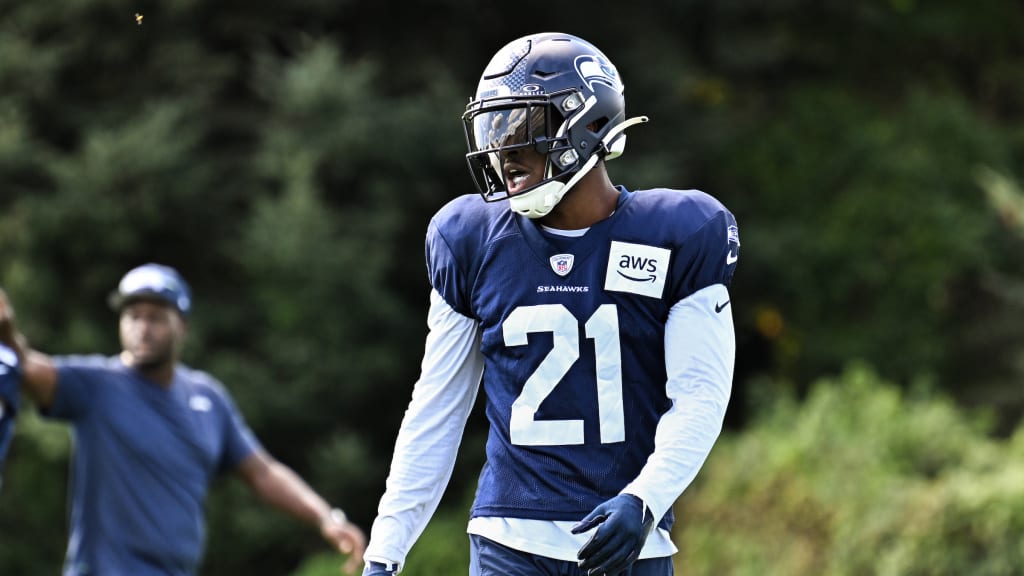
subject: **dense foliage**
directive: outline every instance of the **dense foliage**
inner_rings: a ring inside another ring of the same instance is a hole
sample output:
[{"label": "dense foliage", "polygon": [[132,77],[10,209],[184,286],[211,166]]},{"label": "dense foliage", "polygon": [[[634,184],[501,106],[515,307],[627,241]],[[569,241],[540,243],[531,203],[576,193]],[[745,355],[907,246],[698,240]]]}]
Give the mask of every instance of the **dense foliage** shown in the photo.
[{"label": "dense foliage", "polygon": [[[419,367],[427,294],[421,239],[429,216],[448,199],[470,191],[459,116],[489,55],[513,37],[545,29],[576,33],[603,47],[625,78],[630,114],[648,114],[653,121],[632,131],[626,155],[609,166],[614,180],[630,187],[699,187],[721,198],[738,216],[744,249],[732,290],[739,348],[728,444],[712,456],[706,475],[742,482],[728,470],[764,437],[797,442],[776,419],[799,410],[811,382],[859,359],[900,390],[922,379],[962,406],[990,410],[990,435],[1010,435],[1024,410],[1024,198],[1016,182],[1024,172],[1024,7],[1010,0],[936,1],[745,0],[611,3],[601,0],[568,9],[528,0],[512,6],[448,0],[427,3],[178,1],[62,0],[55,2],[0,2],[0,284],[16,304],[22,327],[36,346],[51,353],[117,352],[116,327],[105,297],[127,268],[149,260],[172,264],[191,281],[197,299],[186,360],[222,379],[267,447],[368,528],[383,483],[395,434]],[[706,533],[682,533],[687,548],[731,530],[735,538],[696,556],[711,574],[753,567],[763,541],[745,556],[729,549],[752,531],[773,530],[776,523],[801,523],[809,558],[778,557],[779,565],[839,571],[841,530],[860,543],[918,546],[886,556],[895,573],[952,573],[978,559],[948,543],[1012,493],[1008,483],[965,493],[974,464],[941,448],[929,494],[954,509],[923,529],[882,493],[859,493],[829,509],[820,503],[846,497],[815,482],[821,468],[795,470],[783,488],[809,504],[759,502],[759,524],[714,516],[724,497],[702,485],[686,503]],[[65,537],[66,429],[28,416],[19,427],[0,500],[0,573],[31,576],[57,573]],[[259,506],[237,482],[225,481],[212,494],[206,574],[288,574],[324,546],[313,531]],[[481,459],[482,414],[475,414],[446,503],[459,540],[462,506]],[[909,455],[933,439],[893,412],[891,436]],[[926,556],[932,546],[952,564],[899,564],[902,553]],[[866,452],[883,441],[851,433],[834,441]],[[868,387],[855,402],[892,402],[893,390]],[[835,405],[835,422],[857,418],[852,401]],[[836,448],[809,442],[806,454],[835,456]],[[752,498],[767,485],[736,487],[736,497]],[[807,410],[814,411],[829,383],[810,393]],[[781,475],[785,462],[771,461],[762,478]],[[892,517],[870,516],[888,502]],[[979,562],[976,573],[1002,573]]]},{"label": "dense foliage", "polygon": [[904,393],[860,366],[846,370],[841,377],[819,381],[801,406],[788,397],[778,399],[767,414],[741,434],[724,438],[699,480],[678,504],[680,553],[677,560],[687,574],[786,575],[970,575],[987,576],[1018,574],[1024,562],[1024,467],[1020,466],[1024,427],[1007,440],[994,440],[986,435],[991,419],[962,412],[923,383]]}]

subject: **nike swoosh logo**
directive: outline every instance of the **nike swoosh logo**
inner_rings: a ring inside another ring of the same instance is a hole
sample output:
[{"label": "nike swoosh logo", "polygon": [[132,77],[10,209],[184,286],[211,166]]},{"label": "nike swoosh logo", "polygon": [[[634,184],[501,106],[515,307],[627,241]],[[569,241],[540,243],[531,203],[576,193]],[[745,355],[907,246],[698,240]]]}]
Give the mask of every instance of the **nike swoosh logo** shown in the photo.
[{"label": "nike swoosh logo", "polygon": [[715,313],[719,313],[730,303],[730,299],[725,302],[720,304],[716,304],[715,307]]},{"label": "nike swoosh logo", "polygon": [[726,264],[727,266],[732,264],[738,261],[738,255],[734,255],[732,251],[730,251],[727,255],[726,260]]}]

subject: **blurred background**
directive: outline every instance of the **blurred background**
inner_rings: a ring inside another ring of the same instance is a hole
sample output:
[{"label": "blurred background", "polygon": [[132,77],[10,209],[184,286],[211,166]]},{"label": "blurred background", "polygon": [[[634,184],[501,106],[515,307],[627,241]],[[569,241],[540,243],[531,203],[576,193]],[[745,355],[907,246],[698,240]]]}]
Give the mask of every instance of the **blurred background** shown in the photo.
[{"label": "blurred background", "polygon": [[[172,0],[0,0],[0,278],[33,345],[50,353],[117,352],[116,320],[105,299],[127,269],[150,260],[176,266],[192,284],[196,300],[186,360],[222,380],[267,448],[368,530],[383,488],[395,436],[419,369],[428,300],[422,238],[432,213],[455,195],[472,193],[460,116],[491,54],[524,33],[558,30],[590,39],[617,65],[626,85],[628,115],[648,114],[652,122],[632,130],[626,155],[608,166],[614,182],[630,187],[700,188],[718,197],[737,215],[744,249],[732,289],[738,344],[735,384],[724,433],[701,474],[677,505],[678,572],[690,575],[1024,574],[1024,193],[1024,6],[1013,0],[720,0],[540,2],[293,0],[286,2]],[[26,411],[19,424],[0,497],[0,575],[57,575],[65,545],[68,431]],[[336,575],[339,562],[313,530],[258,504],[238,481],[218,481],[208,503],[209,539],[203,575]],[[405,575],[465,574],[468,561],[465,520],[483,450],[484,417],[477,406],[443,505],[412,553]]]}]

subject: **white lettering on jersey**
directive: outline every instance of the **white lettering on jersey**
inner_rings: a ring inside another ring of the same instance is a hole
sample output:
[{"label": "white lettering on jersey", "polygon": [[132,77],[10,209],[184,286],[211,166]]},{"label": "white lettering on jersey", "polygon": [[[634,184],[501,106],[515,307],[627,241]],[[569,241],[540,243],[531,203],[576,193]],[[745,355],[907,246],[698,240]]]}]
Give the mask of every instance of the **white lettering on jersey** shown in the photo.
[{"label": "white lettering on jersey", "polygon": [[[502,325],[505,344],[510,347],[529,345],[529,333],[548,332],[553,334],[553,347],[523,385],[521,392],[511,406],[509,437],[512,444],[537,446],[576,445],[584,444],[584,423],[583,419],[537,420],[535,415],[544,401],[562,381],[572,366],[580,358],[579,323],[568,309],[560,304],[518,307],[512,311]],[[617,307],[612,304],[602,304],[585,323],[586,338],[594,340],[596,355],[596,383],[601,443],[623,442],[626,438],[622,381],[622,368]]]},{"label": "white lettering on jersey", "polygon": [[589,286],[571,286],[549,285],[539,285],[537,288],[537,293],[556,292],[579,293],[589,293]]},{"label": "white lettering on jersey", "polygon": [[657,298],[662,296],[666,280],[671,253],[668,249],[647,245],[612,241],[609,257],[604,289],[608,291],[627,292]]}]

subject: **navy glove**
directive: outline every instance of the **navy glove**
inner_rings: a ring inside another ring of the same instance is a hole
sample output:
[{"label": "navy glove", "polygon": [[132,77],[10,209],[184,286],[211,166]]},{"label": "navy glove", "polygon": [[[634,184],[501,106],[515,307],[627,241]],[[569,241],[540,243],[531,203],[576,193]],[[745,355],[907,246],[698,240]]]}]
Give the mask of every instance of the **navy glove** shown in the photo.
[{"label": "navy glove", "polygon": [[648,535],[653,526],[653,516],[640,499],[632,494],[621,494],[602,503],[572,528],[572,533],[577,534],[598,528],[578,553],[579,567],[584,573],[614,576],[628,569],[638,557]]},{"label": "navy glove", "polygon": [[397,573],[397,564],[385,564],[373,561],[369,561],[361,576],[391,576]]}]

